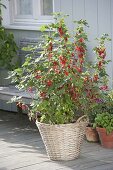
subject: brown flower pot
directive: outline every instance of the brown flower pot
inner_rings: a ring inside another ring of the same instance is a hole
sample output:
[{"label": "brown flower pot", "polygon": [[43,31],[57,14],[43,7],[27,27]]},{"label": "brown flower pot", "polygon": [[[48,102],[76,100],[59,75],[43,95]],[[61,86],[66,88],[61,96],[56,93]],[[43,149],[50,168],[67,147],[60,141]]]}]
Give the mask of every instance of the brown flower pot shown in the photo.
[{"label": "brown flower pot", "polygon": [[96,129],[95,129],[91,127],[86,127],[86,137],[87,141],[92,142],[98,142],[99,141],[99,137],[97,132]]},{"label": "brown flower pot", "polygon": [[108,135],[105,128],[96,127],[98,128],[96,128],[99,135],[100,141],[101,141],[101,145],[106,148],[113,148],[113,132],[112,132],[109,134]]}]

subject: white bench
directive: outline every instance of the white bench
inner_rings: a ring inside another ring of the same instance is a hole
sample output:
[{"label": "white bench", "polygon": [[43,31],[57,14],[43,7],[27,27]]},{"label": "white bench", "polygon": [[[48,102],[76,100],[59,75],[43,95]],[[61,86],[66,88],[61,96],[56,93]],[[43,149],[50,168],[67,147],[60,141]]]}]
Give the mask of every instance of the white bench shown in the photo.
[{"label": "white bench", "polygon": [[20,91],[14,87],[10,86],[12,87],[8,86],[10,87],[0,87],[0,99],[3,100],[8,101],[14,96],[18,96],[16,97],[22,96],[23,101],[27,104],[30,104],[31,100],[31,99],[34,95],[32,92],[31,96],[28,92],[22,91]]},{"label": "white bench", "polygon": [[[17,97],[21,96],[24,103],[26,104],[30,104],[31,100],[34,96],[34,93],[29,93],[25,91],[20,91],[14,87],[10,86],[12,87],[8,86],[10,87],[1,87],[0,85],[0,100],[7,101],[5,102],[12,100],[10,99],[14,96],[18,96]],[[22,109],[17,105],[17,112],[22,113]]]},{"label": "white bench", "polygon": [[[31,98],[33,98],[30,96],[34,94],[32,94],[30,95],[29,93],[24,91],[20,91],[14,87],[7,86],[3,85],[4,86],[0,87],[0,100],[7,101],[8,101],[14,96],[22,96],[22,98],[24,102],[24,103],[29,104],[31,102]],[[18,54],[20,59],[21,59],[21,64],[23,63],[25,58],[24,57],[31,52],[28,51],[25,51],[21,48],[24,47],[28,47],[26,46],[30,45],[34,46],[41,41],[41,39],[33,38],[24,38],[20,40],[19,46],[19,50]],[[38,49],[37,53],[36,54],[37,57],[41,54],[39,53],[41,49]]]}]

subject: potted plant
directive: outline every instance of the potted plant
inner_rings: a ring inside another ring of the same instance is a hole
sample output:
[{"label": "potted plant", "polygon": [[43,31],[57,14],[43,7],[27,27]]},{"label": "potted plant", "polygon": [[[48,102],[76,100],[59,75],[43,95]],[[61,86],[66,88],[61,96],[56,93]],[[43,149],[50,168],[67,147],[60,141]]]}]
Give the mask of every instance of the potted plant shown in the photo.
[{"label": "potted plant", "polygon": [[96,129],[93,125],[95,121],[95,119],[98,113],[102,113],[100,112],[104,111],[105,103],[103,101],[102,95],[101,98],[97,99],[95,105],[94,105],[92,110],[90,111],[89,120],[88,126],[86,128],[86,138],[88,142],[99,142],[99,137],[98,133]]},{"label": "potted plant", "polygon": [[106,70],[106,64],[107,64],[111,61],[107,60],[106,59],[106,50],[105,43],[106,41],[110,41],[110,37],[109,39],[108,34],[104,34],[99,38],[97,38],[98,43],[96,47],[93,50],[96,55],[95,58],[96,58],[95,62],[93,66],[94,75],[93,80],[97,83],[100,90],[100,94],[99,98],[96,99],[96,103],[94,104],[92,109],[89,114],[89,123],[86,129],[86,137],[87,141],[93,142],[97,142],[99,141],[99,137],[97,132],[96,130],[93,126],[94,121],[97,114],[103,111],[109,107],[106,103],[105,105],[105,93],[107,89],[108,91],[108,76]]},{"label": "potted plant", "polygon": [[[28,109],[28,113],[30,118],[35,120],[40,132],[50,159],[55,160],[69,160],[74,159],[78,157],[80,152],[80,147],[85,133],[85,129],[88,122],[87,116],[89,112],[99,97],[100,90],[97,84],[94,79],[94,74],[90,73],[91,66],[86,58],[87,53],[86,42],[88,40],[87,35],[84,30],[84,27],[87,26],[87,22],[85,20],[81,20],[76,22],[77,25],[76,32],[72,37],[67,28],[65,22],[64,18],[59,13],[55,17],[56,22],[42,27],[42,31],[50,30],[48,34],[44,34],[42,43],[35,47],[31,48],[32,53],[27,56],[26,60],[22,67],[14,70],[11,76],[13,81],[19,81],[18,88],[20,89],[24,89],[30,92],[32,99],[30,106],[25,105],[20,98],[13,98],[13,101],[18,101],[18,105],[23,109]],[[36,52],[38,48],[42,50],[40,57],[36,58]]]},{"label": "potted plant", "polygon": [[96,129],[93,127],[92,122],[89,121],[89,122],[86,128],[86,134],[85,132],[86,140],[89,142],[99,142],[99,137]]},{"label": "potted plant", "polygon": [[103,97],[101,103],[101,108],[102,109],[98,110],[98,113],[95,119],[93,126],[94,127],[97,129],[100,139],[102,146],[108,148],[113,148],[113,132],[112,127],[113,129],[113,122],[112,124],[113,118],[113,90],[107,89],[103,89],[103,93],[102,91]]},{"label": "potted plant", "polygon": [[97,130],[97,132],[98,132],[101,143],[102,146],[106,148],[113,148],[113,114],[111,114],[107,112],[103,112],[99,114],[98,113],[95,119],[95,121],[93,125]]}]

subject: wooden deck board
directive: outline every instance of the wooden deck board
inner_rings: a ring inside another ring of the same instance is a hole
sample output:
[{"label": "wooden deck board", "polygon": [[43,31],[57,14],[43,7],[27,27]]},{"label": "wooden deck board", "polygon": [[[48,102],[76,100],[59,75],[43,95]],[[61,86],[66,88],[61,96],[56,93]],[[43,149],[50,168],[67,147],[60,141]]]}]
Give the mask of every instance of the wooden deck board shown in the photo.
[{"label": "wooden deck board", "polygon": [[35,125],[28,120],[27,116],[23,115],[23,117],[21,117],[17,114],[8,112],[0,111],[0,170],[49,170],[102,170],[113,170],[113,149],[106,149],[101,147],[100,144],[94,143],[89,143],[85,141],[82,147],[80,156],[78,159],[71,161],[50,161],[47,156],[44,145],[41,138],[37,128]]}]

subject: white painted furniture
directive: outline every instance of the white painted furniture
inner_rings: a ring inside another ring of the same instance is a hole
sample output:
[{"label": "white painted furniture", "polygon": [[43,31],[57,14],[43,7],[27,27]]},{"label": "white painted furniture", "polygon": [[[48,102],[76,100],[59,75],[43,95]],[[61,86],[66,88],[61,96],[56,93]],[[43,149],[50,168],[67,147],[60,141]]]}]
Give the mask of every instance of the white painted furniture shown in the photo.
[{"label": "white painted furniture", "polygon": [[14,96],[22,96],[23,101],[27,104],[30,104],[31,100],[31,99],[34,95],[34,93],[29,93],[26,91],[20,91],[14,87],[13,86],[9,87],[11,86],[7,87],[0,87],[0,99],[3,100],[8,101]]}]

